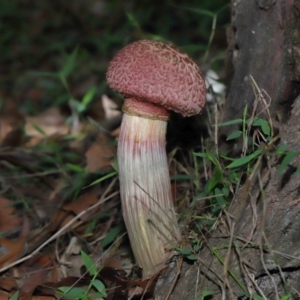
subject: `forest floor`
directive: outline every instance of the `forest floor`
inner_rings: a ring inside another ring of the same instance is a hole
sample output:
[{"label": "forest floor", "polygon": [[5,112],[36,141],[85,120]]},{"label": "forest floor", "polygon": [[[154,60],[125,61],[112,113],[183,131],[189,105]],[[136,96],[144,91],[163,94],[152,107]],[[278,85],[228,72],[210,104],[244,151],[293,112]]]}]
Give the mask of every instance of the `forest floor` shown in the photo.
[{"label": "forest floor", "polygon": [[[192,30],[190,36],[186,37],[186,28],[193,28],[193,22],[199,18],[185,15],[181,21],[183,27],[179,30],[168,5],[161,7],[170,14],[155,25],[149,25],[157,6],[149,7],[149,14],[145,16],[145,11],[135,1],[129,2],[136,14],[124,13],[124,7],[116,1],[90,1],[86,2],[76,1],[70,6],[54,0],[50,3],[42,1],[2,1],[0,5],[1,45],[0,125],[0,299],[54,299],[58,298],[81,299],[140,299],[154,290],[150,280],[142,280],[134,264],[122,217],[116,166],[117,139],[121,120],[121,97],[111,92],[106,86],[105,75],[108,63],[115,52],[130,40],[142,38],[159,38],[160,35],[146,34],[139,26],[149,27],[151,32],[165,33],[158,23],[164,21],[165,29],[170,31],[168,38],[182,44],[193,45],[187,48],[197,61],[196,53],[203,52],[203,41],[197,44],[198,34],[207,27],[211,28],[211,16],[205,20],[197,34]],[[195,160],[192,153],[173,148],[169,156],[173,187],[178,202],[179,212],[183,214],[189,211],[193,197],[201,186],[198,182],[195,187]],[[223,65],[225,36],[225,29],[217,31],[219,44],[214,48],[216,66]],[[223,7],[228,1],[219,0],[217,6]],[[228,9],[224,18],[222,25],[228,21]],[[205,34],[204,41],[208,41],[211,34]],[[191,5],[196,5],[197,1],[191,1]]]}]

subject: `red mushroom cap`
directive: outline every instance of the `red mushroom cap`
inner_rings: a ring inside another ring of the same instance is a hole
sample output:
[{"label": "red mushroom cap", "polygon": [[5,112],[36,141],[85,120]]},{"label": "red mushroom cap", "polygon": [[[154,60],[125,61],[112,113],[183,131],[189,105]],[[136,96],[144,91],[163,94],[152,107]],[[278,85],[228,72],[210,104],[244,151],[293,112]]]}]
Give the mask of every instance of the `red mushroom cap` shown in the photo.
[{"label": "red mushroom cap", "polygon": [[107,73],[107,81],[111,88],[125,96],[125,98],[133,98],[151,103],[182,114],[184,116],[189,116],[199,114],[202,110],[205,104],[206,91],[205,82],[201,73],[197,65],[190,59],[188,55],[181,52],[174,47],[160,41],[148,40],[141,40],[131,44],[120,50],[110,63]]}]

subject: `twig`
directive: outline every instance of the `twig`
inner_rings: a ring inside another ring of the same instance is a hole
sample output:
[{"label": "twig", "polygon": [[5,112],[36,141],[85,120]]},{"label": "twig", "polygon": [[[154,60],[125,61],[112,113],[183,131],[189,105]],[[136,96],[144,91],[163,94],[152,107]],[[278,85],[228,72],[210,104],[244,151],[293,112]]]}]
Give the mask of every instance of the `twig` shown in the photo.
[{"label": "twig", "polygon": [[214,104],[214,108],[215,116],[214,114],[215,120],[215,124],[214,139],[216,155],[218,157],[219,154],[218,149],[218,127],[219,129],[218,122],[218,104],[216,103]]},{"label": "twig", "polygon": [[119,191],[113,193],[109,196],[101,200],[101,199],[96,203],[84,211],[83,211],[76,216],[66,224],[52,236],[37,248],[31,253],[28,255],[4,267],[0,269],[0,273],[7,270],[12,267],[27,260],[31,258],[47,245],[58,237],[62,234],[64,233],[64,231],[79,219],[85,214],[110,199],[117,195]]},{"label": "twig", "polygon": [[[268,240],[265,233],[265,224],[267,212],[267,210],[265,198],[263,193],[261,193],[262,195],[263,211],[263,215],[261,227],[261,239],[259,247],[260,249],[260,256],[263,267],[266,273],[267,273],[271,280],[273,284],[275,292],[276,298],[276,300],[279,300],[280,298],[277,286],[274,278],[269,271],[265,263],[263,247],[263,239],[266,244],[270,252],[271,252],[271,248]],[[263,191],[263,186],[260,174],[258,174],[258,180],[261,192]]]}]

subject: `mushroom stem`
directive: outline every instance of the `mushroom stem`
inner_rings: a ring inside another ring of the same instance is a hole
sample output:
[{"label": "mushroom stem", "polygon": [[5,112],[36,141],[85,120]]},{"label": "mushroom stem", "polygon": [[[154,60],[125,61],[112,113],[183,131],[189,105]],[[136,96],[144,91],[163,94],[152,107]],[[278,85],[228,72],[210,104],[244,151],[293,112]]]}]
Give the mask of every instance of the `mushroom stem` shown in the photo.
[{"label": "mushroom stem", "polygon": [[180,232],[176,217],[171,193],[171,189],[165,145],[165,138],[167,122],[163,120],[157,120],[134,116],[124,113],[120,132],[118,150],[119,170],[120,186],[124,220],[126,225],[133,252],[137,263],[143,270],[143,277],[148,277],[153,275],[163,268],[163,265],[170,256],[170,251],[176,244],[180,236]]}]

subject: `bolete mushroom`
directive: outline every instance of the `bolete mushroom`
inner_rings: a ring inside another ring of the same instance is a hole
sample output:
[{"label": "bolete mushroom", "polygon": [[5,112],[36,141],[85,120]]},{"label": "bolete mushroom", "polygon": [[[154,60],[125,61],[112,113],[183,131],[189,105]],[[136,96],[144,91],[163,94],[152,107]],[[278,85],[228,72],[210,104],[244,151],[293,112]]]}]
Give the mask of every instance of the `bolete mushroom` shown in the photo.
[{"label": "bolete mushroom", "polygon": [[124,112],[118,144],[118,159],[120,187],[124,221],[127,229],[132,249],[137,263],[143,270],[143,277],[148,277],[153,275],[163,267],[165,262],[171,256],[170,251],[179,240],[181,235],[176,216],[172,197],[169,172],[165,146],[166,129],[170,109],[185,116],[199,114],[205,105],[206,89],[203,77],[198,67],[186,54],[163,42],[151,40],[141,40],[128,45],[117,53],[110,63],[107,73],[107,82],[112,89],[122,94],[126,98],[123,107]]}]

